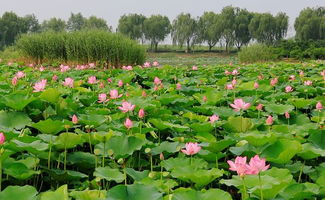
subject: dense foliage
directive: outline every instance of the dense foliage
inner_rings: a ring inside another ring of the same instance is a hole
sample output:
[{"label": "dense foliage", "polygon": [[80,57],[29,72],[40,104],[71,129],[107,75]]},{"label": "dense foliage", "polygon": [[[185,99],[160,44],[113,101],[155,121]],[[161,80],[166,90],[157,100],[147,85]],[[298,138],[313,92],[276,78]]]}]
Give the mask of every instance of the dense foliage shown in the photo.
[{"label": "dense foliage", "polygon": [[246,63],[263,62],[272,61],[277,59],[278,57],[278,55],[276,54],[274,49],[268,46],[259,44],[255,44],[247,47],[245,47],[238,53],[238,57],[241,63],[242,62]]},{"label": "dense foliage", "polygon": [[47,32],[36,34],[23,35],[17,42],[17,47],[28,56],[40,62],[45,59],[48,60],[53,60],[87,62],[101,62],[111,66],[116,66],[142,64],[145,58],[145,50],[138,44],[134,41],[121,35],[111,33],[104,31],[78,31],[69,33],[65,32],[55,33],[51,32]]},{"label": "dense foliage", "polygon": [[325,151],[324,128],[325,114],[323,105],[325,104],[324,89],[325,68],[324,63],[304,63],[300,64],[274,63],[254,65],[232,65],[180,67],[174,66],[160,66],[155,61],[152,68],[148,62],[141,67],[137,66],[111,70],[96,70],[92,64],[72,67],[63,65],[58,69],[32,65],[19,67],[16,63],[0,64],[0,154],[0,181],[2,185],[0,199],[57,200],[66,200],[70,198],[78,200],[208,200],[249,199],[320,199],[325,198],[325,167],[324,163]]}]

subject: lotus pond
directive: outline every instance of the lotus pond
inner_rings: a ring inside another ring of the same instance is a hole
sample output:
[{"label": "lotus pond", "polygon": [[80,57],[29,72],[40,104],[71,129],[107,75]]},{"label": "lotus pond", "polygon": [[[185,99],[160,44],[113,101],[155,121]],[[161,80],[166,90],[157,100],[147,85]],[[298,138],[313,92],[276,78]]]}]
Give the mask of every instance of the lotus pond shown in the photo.
[{"label": "lotus pond", "polygon": [[15,63],[0,64],[0,168],[0,200],[198,200],[263,199],[287,200],[292,199],[325,199],[325,136],[324,125],[325,117],[324,106],[325,64],[320,62],[313,63],[278,63],[243,65],[191,66],[161,66],[157,63],[147,63],[142,67],[137,66],[120,69],[104,69],[95,65],[50,67],[32,66],[19,66]]}]

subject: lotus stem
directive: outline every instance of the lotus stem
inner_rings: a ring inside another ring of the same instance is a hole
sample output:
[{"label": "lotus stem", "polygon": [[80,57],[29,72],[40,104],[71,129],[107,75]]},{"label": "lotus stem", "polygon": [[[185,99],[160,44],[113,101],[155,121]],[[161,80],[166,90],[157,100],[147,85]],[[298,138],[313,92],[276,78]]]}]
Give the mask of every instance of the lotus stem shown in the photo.
[{"label": "lotus stem", "polygon": [[48,158],[48,169],[50,169],[51,165],[51,158],[52,144],[52,134],[50,137],[49,149]]},{"label": "lotus stem", "polygon": [[67,149],[65,145],[64,154],[64,170],[66,173],[66,169],[67,155]]},{"label": "lotus stem", "polygon": [[260,173],[258,174],[259,178],[260,192],[260,196],[261,200],[264,200],[262,188],[262,184],[261,177]]},{"label": "lotus stem", "polygon": [[247,197],[247,193],[246,184],[244,178],[245,177],[242,177],[243,187],[243,191],[244,189],[242,196],[242,200],[245,200]]}]

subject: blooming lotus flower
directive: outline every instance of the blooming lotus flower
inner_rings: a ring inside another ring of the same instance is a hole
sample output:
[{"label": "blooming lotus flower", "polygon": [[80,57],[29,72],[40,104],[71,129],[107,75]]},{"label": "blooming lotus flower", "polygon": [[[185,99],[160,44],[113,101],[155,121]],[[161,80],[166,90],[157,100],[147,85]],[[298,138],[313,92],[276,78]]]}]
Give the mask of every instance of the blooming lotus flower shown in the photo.
[{"label": "blooming lotus flower", "polygon": [[123,66],[122,69],[125,70],[129,71],[133,70],[133,67],[131,66]]},{"label": "blooming lotus flower", "polygon": [[231,74],[231,71],[230,73],[227,69],[225,72],[225,76],[226,74],[227,76]]},{"label": "blooming lotus flower", "polygon": [[44,90],[46,86],[47,81],[48,80],[44,79],[39,82],[35,83],[36,84],[32,87],[34,88],[33,92],[39,92]]},{"label": "blooming lotus flower", "polygon": [[229,170],[234,171],[236,171],[238,175],[242,177],[249,173],[249,167],[246,162],[247,158],[248,157],[242,157],[238,156],[235,158],[235,162],[234,162],[230,160],[227,161],[227,163],[228,163],[230,167]]},{"label": "blooming lotus flower", "polygon": [[151,65],[151,63],[147,61],[147,62],[144,63],[143,67],[146,68],[150,67]]},{"label": "blooming lotus flower", "polygon": [[257,155],[256,155],[252,158],[251,158],[249,163],[248,168],[247,174],[258,174],[262,171],[266,171],[270,166],[271,165],[266,165],[265,160],[265,158],[262,158],[262,159]]},{"label": "blooming lotus flower", "polygon": [[25,73],[21,71],[18,71],[15,76],[19,79],[25,77]]},{"label": "blooming lotus flower", "polygon": [[227,90],[233,90],[234,89],[234,85],[232,84],[227,84],[226,87]]},{"label": "blooming lotus flower", "polygon": [[289,80],[294,81],[295,80],[295,76],[294,75],[290,75],[289,78]]},{"label": "blooming lotus flower", "polygon": [[258,104],[256,107],[257,110],[262,111],[263,108],[263,104]]},{"label": "blooming lotus flower", "polygon": [[232,85],[235,86],[237,82],[237,80],[235,79],[232,80]]},{"label": "blooming lotus flower", "polygon": [[4,143],[6,139],[4,133],[0,132],[0,145],[4,144]]},{"label": "blooming lotus flower", "polygon": [[142,91],[142,97],[146,97],[147,95],[145,91]]},{"label": "blooming lotus flower", "polygon": [[17,76],[15,76],[13,77],[11,82],[13,86],[16,86],[17,84],[18,79]]},{"label": "blooming lotus flower", "polygon": [[58,77],[57,75],[53,75],[52,78],[53,81],[57,81]]},{"label": "blooming lotus flower", "polygon": [[96,84],[97,82],[96,76],[90,76],[88,79],[88,83],[91,84]]},{"label": "blooming lotus flower", "polygon": [[106,80],[110,83],[113,81],[111,80],[113,79],[109,78]]},{"label": "blooming lotus flower", "polygon": [[45,71],[45,69],[42,65],[39,69],[40,73],[41,72]]},{"label": "blooming lotus flower", "polygon": [[68,87],[73,88],[74,84],[74,79],[70,78],[65,78],[65,81],[63,83],[64,86]]},{"label": "blooming lotus flower", "polygon": [[197,69],[198,71],[198,67],[196,66],[192,66],[192,70],[196,71]]},{"label": "blooming lotus flower", "polygon": [[288,119],[290,118],[290,114],[287,112],[285,112],[285,118]]},{"label": "blooming lotus flower", "polygon": [[135,107],[135,105],[130,104],[132,103],[126,102],[122,102],[122,106],[120,107],[118,107],[121,111],[125,113],[129,111],[133,111]]},{"label": "blooming lotus flower", "polygon": [[259,85],[256,81],[254,84],[254,88],[257,89],[259,88]]},{"label": "blooming lotus flower", "polygon": [[215,121],[219,120],[219,116],[214,114],[215,115],[213,115],[210,117],[209,118],[210,123],[214,123]]},{"label": "blooming lotus flower", "polygon": [[118,86],[121,87],[122,87],[124,83],[122,82],[124,81],[120,80],[118,82]]},{"label": "blooming lotus flower", "polygon": [[207,101],[207,97],[205,96],[204,95],[202,99],[205,103]]},{"label": "blooming lotus flower", "polygon": [[321,77],[322,76],[325,76],[325,70],[324,70],[320,72]]},{"label": "blooming lotus flower", "polygon": [[322,110],[323,108],[323,107],[322,103],[318,101],[316,105],[316,109],[318,110]]},{"label": "blooming lotus flower", "polygon": [[71,69],[69,68],[71,67],[67,66],[61,64],[60,66],[60,70],[62,73],[67,71]]},{"label": "blooming lotus flower", "polygon": [[272,125],[273,123],[273,118],[270,114],[266,120],[266,124],[268,125]]},{"label": "blooming lotus flower", "polygon": [[132,128],[133,124],[133,123],[128,117],[124,123],[124,126],[128,129]]},{"label": "blooming lotus flower", "polygon": [[159,62],[155,61],[151,64],[156,67],[157,66],[159,66]]},{"label": "blooming lotus flower", "polygon": [[304,72],[302,71],[300,71],[299,74],[300,77],[303,77],[304,76]]},{"label": "blooming lotus flower", "polygon": [[234,104],[230,104],[231,107],[235,109],[234,110],[238,112],[242,109],[242,110],[246,110],[250,107],[250,103],[247,103],[245,102],[241,99],[235,99],[234,102]]},{"label": "blooming lotus flower", "polygon": [[176,89],[179,90],[181,90],[182,87],[180,83],[177,83],[176,85]]},{"label": "blooming lotus flower", "polygon": [[145,115],[144,109],[142,108],[141,108],[138,113],[138,117],[141,118],[143,118]]},{"label": "blooming lotus flower", "polygon": [[184,154],[189,155],[193,155],[197,153],[201,150],[201,147],[197,144],[199,143],[193,143],[189,142],[191,143],[186,143],[185,147],[186,148],[181,150]]},{"label": "blooming lotus flower", "polygon": [[161,80],[157,77],[155,77],[154,80],[154,84],[156,85],[160,85],[161,84]]},{"label": "blooming lotus flower", "polygon": [[237,69],[234,69],[231,74],[234,75],[238,75],[239,73]]},{"label": "blooming lotus flower", "polygon": [[94,68],[95,67],[95,63],[90,63],[88,64],[90,68]]},{"label": "blooming lotus flower", "polygon": [[293,88],[290,86],[286,86],[285,88],[285,92],[288,93],[293,91]]},{"label": "blooming lotus flower", "polygon": [[312,81],[308,80],[306,81],[304,81],[304,85],[308,86],[312,85]]},{"label": "blooming lotus flower", "polygon": [[270,84],[271,86],[275,86],[278,82],[278,78],[273,78],[275,79],[271,79]]},{"label": "blooming lotus flower", "polygon": [[78,117],[75,115],[73,115],[72,118],[72,122],[73,124],[77,124],[78,122]]},{"label": "blooming lotus flower", "polygon": [[105,93],[102,93],[98,95],[98,100],[99,98],[98,103],[103,103],[108,101],[107,96]]},{"label": "blooming lotus flower", "polygon": [[116,99],[121,97],[122,95],[121,93],[119,96],[118,91],[119,90],[114,89],[112,90],[110,90],[110,98],[112,99]]}]

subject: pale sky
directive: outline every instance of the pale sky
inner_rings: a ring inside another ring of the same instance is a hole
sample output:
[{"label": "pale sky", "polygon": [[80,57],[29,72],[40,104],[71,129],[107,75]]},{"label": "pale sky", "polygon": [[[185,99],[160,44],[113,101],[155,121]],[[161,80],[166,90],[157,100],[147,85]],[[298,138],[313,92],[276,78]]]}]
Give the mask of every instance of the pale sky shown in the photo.
[{"label": "pale sky", "polygon": [[272,14],[275,14],[279,12],[286,12],[290,19],[289,37],[294,32],[293,25],[295,17],[299,15],[300,10],[307,7],[325,6],[325,0],[0,0],[0,16],[6,11],[13,11],[21,16],[28,14],[34,13],[40,21],[54,17],[59,17],[67,20],[69,17],[71,12],[76,13],[81,12],[86,17],[93,15],[106,19],[109,25],[115,29],[117,26],[118,20],[121,15],[131,13],[138,13],[147,16],[154,14],[160,14],[168,16],[171,21],[179,14],[182,12],[190,13],[195,17],[200,16],[206,11],[213,11],[217,13],[224,7],[230,5],[242,8],[245,8],[250,11],[261,12],[268,12]]}]

